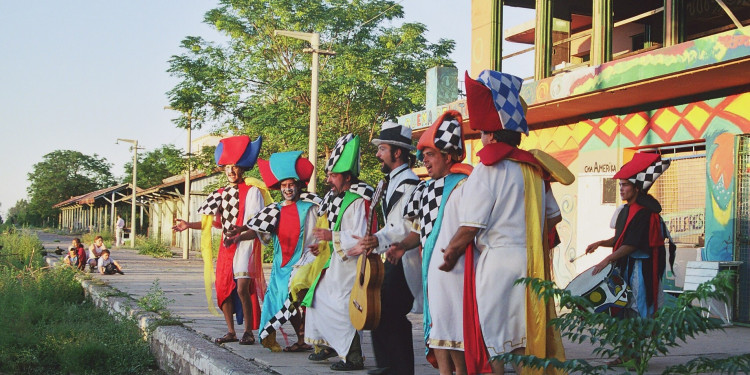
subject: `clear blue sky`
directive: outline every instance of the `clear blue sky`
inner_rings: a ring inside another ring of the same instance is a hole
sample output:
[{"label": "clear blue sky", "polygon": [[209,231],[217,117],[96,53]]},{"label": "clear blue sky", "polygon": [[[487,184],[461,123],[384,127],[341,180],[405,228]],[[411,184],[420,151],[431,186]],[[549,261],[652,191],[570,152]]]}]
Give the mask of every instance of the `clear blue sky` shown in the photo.
[{"label": "clear blue sky", "polygon": [[[179,42],[190,34],[217,41],[222,37],[202,22],[204,13],[216,5],[214,0],[150,0],[110,1],[76,0],[0,1],[0,161],[0,214],[5,218],[8,210],[19,200],[27,197],[27,175],[46,153],[60,149],[70,149],[105,158],[112,164],[112,173],[117,177],[123,175],[123,165],[133,156],[127,144],[114,145],[117,138],[137,139],[147,151],[165,144],[186,145],[186,132],[175,127],[170,120],[176,116],[174,112],[162,109],[167,103],[166,93],[177,82],[166,73],[169,57],[179,53]],[[470,0],[401,0],[405,10],[405,21],[425,23],[429,29],[428,39],[434,42],[442,37],[457,41],[453,57],[460,72],[469,69],[470,39]],[[532,18],[532,12],[506,12],[505,29]],[[194,137],[206,132],[194,132]]]}]

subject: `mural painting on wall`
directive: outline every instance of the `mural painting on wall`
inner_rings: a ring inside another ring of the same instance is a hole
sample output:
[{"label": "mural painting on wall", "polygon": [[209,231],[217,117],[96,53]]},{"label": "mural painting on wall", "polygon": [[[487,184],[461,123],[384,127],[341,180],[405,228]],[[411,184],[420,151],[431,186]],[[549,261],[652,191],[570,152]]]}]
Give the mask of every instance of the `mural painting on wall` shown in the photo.
[{"label": "mural painting on wall", "polygon": [[521,94],[529,105],[618,86],[642,80],[675,73],[747,56],[750,46],[750,37],[744,30],[731,30],[644,53],[595,66],[578,68],[569,72],[541,80],[525,83]]},{"label": "mural painting on wall", "polygon": [[[523,139],[521,147],[525,149],[539,148],[549,153],[568,166],[578,158],[579,153],[618,147],[622,148],[705,139],[707,158],[707,202],[704,216],[678,219],[684,224],[686,220],[705,220],[706,244],[703,258],[707,260],[732,260],[732,216],[734,180],[734,134],[750,133],[750,92],[735,95],[652,110],[587,120],[561,126],[532,131]],[[555,274],[563,278],[571,272],[565,261],[569,246],[554,250],[563,261],[555,261]],[[675,229],[689,231],[691,227],[674,222]],[[561,232],[562,247],[571,234]],[[573,209],[566,215],[574,215]]]}]

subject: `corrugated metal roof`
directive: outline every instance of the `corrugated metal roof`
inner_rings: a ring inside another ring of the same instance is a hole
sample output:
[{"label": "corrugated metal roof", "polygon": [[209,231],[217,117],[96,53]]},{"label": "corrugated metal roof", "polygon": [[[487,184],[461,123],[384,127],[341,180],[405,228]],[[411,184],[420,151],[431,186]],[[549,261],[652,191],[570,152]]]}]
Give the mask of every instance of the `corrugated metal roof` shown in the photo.
[{"label": "corrugated metal roof", "polygon": [[[123,190],[127,188],[131,188],[131,184],[127,183],[121,184],[105,188],[90,192],[82,195],[76,196],[61,202],[54,205],[53,208],[59,208],[71,205],[75,205],[92,204],[98,199],[105,195]],[[141,189],[137,189],[137,191],[141,192]]]}]

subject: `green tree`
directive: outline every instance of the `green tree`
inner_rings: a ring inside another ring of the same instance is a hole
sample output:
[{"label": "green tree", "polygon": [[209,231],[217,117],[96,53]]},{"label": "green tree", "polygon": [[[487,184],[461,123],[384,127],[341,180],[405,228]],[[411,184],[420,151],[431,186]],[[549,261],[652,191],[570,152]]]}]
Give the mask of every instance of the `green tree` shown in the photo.
[{"label": "green tree", "polygon": [[28,200],[22,199],[17,201],[15,205],[8,210],[8,218],[7,220],[8,224],[23,225],[38,221],[40,221],[35,218],[31,217],[28,207],[29,205]]},{"label": "green tree", "polygon": [[[163,145],[156,149],[138,155],[137,178],[137,188],[147,188],[161,184],[163,179],[181,173],[185,170],[185,163],[183,153],[181,150],[170,144],[171,145]],[[124,165],[124,170],[125,174],[122,180],[123,184],[132,182],[132,160]]]},{"label": "green tree", "polygon": [[54,224],[57,219],[57,211],[52,206],[73,196],[80,195],[113,185],[115,181],[110,171],[111,164],[107,163],[106,158],[99,158],[96,154],[89,156],[77,151],[67,150],[57,150],[44,155],[42,162],[34,164],[32,172],[28,173],[28,178],[30,185],[27,189],[29,196],[28,210],[30,217],[30,224],[39,225],[43,223]]},{"label": "green tree", "polygon": [[447,57],[454,47],[454,41],[441,40],[434,44],[426,41],[424,24],[404,23],[397,27],[391,23],[403,17],[403,8],[393,1],[375,0],[346,1],[220,0],[219,7],[206,13],[205,21],[227,36],[228,40],[222,44],[213,43],[198,37],[188,37],[182,41],[183,54],[171,58],[169,72],[181,80],[168,94],[170,105],[184,114],[174,122],[177,126],[198,128],[209,125],[218,133],[262,135],[264,139],[261,158],[278,151],[307,150],[310,103],[311,57],[302,51],[308,44],[300,40],[273,36],[276,29],[321,33],[322,48],[336,51],[336,56],[320,56],[318,168],[320,181],[324,164],[336,139],[344,133],[352,132],[363,137],[363,178],[372,184],[380,175],[375,166],[374,147],[369,143],[383,121],[422,109],[424,105],[425,71],[434,65],[454,65]]}]

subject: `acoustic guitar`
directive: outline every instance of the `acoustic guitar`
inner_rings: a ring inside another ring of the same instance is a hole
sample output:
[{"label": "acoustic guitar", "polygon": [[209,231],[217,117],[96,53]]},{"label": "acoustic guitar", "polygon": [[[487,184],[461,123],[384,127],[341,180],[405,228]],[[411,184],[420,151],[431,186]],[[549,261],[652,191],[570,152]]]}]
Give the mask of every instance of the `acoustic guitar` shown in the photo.
[{"label": "acoustic guitar", "polygon": [[[372,248],[360,255],[357,262],[357,272],[350,296],[349,311],[350,318],[353,325],[357,330],[371,330],[376,328],[379,324],[381,309],[381,302],[380,291],[383,281],[385,271],[383,262],[380,255],[372,252]],[[386,183],[382,179],[378,184],[372,199],[367,220],[367,235],[372,234],[372,225],[375,214],[375,208],[384,193]]]}]

